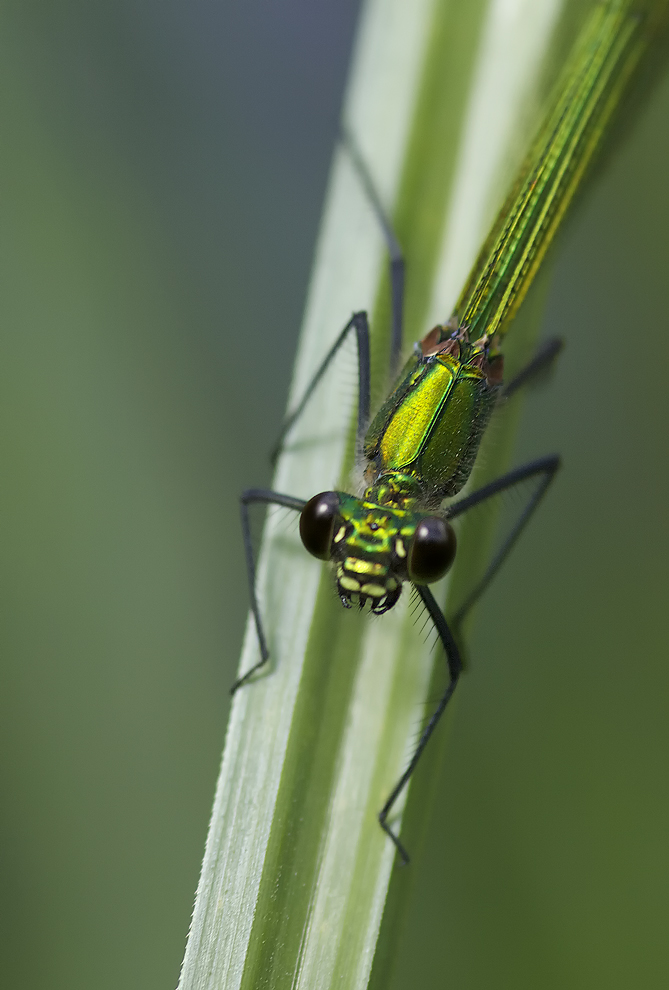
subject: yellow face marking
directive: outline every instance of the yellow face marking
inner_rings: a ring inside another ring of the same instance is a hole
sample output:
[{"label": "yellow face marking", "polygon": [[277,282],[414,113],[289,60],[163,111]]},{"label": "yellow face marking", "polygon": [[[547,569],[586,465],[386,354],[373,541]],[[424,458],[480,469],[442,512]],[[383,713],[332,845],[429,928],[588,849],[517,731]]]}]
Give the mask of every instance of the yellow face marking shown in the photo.
[{"label": "yellow face marking", "polygon": [[386,590],[383,586],[373,583],[367,583],[362,585],[361,592],[371,597],[380,598],[386,594]]},{"label": "yellow face marking", "polygon": [[393,578],[389,578],[386,582],[386,590],[389,592],[394,590],[398,587],[398,582]]},{"label": "yellow face marking", "polygon": [[352,557],[347,557],[345,563],[345,570],[366,575],[377,575],[383,573],[384,567],[382,564]]},{"label": "yellow face marking", "polygon": [[343,539],[345,535],[346,529],[344,525],[342,525],[337,533],[334,538],[334,542],[337,543]]},{"label": "yellow face marking", "polygon": [[339,584],[345,589],[352,592],[356,592],[360,591],[360,582],[352,578],[345,576],[339,577]]},{"label": "yellow face marking", "polygon": [[399,557],[402,558],[406,557],[406,552],[403,541],[399,537],[396,541],[395,546],[396,552]]}]

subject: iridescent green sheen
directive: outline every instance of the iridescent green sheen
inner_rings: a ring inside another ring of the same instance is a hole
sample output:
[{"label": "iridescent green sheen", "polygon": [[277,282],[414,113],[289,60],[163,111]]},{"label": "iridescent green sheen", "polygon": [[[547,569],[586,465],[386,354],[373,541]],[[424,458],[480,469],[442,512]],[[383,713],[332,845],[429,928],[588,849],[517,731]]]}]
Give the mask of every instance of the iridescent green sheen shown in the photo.
[{"label": "iridescent green sheen", "polygon": [[439,328],[443,350],[430,355],[415,356],[409,368],[372,423],[365,440],[364,453],[380,476],[396,471],[411,477],[421,489],[424,503],[432,504],[457,493],[469,476],[482,433],[491,415],[499,385],[486,375],[487,360],[483,352],[484,345],[471,345],[462,334],[454,341],[452,327]]},{"label": "iridescent green sheen", "polygon": [[408,548],[421,518],[438,509],[442,500],[459,492],[469,477],[482,436],[496,402],[502,375],[501,340],[527,291],[584,176],[622,94],[667,5],[639,0],[611,0],[597,5],[588,18],[556,86],[549,110],[474,266],[449,322],[435,328],[415,347],[392,392],[370,424],[364,443],[366,489],[359,501],[341,492],[343,526],[340,546],[331,548],[341,596],[347,599],[363,586],[354,561],[375,560],[382,564],[374,578],[375,598],[384,583],[392,597],[385,609],[396,601],[398,583],[408,578],[403,557],[398,560],[397,545]]}]

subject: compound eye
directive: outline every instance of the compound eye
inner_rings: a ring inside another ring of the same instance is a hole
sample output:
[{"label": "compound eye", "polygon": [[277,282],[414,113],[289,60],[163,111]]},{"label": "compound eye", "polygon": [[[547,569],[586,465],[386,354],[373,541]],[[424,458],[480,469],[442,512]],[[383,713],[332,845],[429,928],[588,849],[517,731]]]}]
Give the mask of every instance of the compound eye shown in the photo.
[{"label": "compound eye", "polygon": [[454,530],[448,521],[439,517],[426,517],[417,525],[408,559],[408,571],[410,579],[417,584],[429,584],[441,578],[451,566],[455,556],[457,543]]},{"label": "compound eye", "polygon": [[312,497],[305,505],[301,512],[299,528],[303,544],[308,552],[319,559],[325,560],[329,559],[334,528],[339,509],[339,498],[335,492],[325,492]]}]

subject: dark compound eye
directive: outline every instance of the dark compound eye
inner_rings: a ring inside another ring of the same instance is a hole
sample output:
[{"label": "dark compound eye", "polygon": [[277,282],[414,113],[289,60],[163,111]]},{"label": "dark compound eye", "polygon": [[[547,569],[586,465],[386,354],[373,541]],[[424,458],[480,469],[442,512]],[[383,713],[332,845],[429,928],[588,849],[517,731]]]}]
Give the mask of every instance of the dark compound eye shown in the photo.
[{"label": "dark compound eye", "polygon": [[302,509],[299,526],[301,539],[307,551],[314,556],[323,560],[329,560],[334,527],[338,516],[339,506],[339,498],[335,492],[325,492],[312,497]]},{"label": "dark compound eye", "polygon": [[447,572],[454,560],[457,543],[454,530],[448,521],[439,517],[428,517],[420,521],[416,529],[409,554],[408,571],[410,579],[418,584],[429,584],[439,579]]}]

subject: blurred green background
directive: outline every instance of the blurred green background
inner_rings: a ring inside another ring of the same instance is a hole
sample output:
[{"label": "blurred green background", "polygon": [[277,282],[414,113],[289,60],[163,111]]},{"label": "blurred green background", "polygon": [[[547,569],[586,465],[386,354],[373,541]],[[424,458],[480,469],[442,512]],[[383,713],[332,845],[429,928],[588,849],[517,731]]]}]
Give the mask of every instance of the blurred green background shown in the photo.
[{"label": "blurred green background", "polygon": [[[0,305],[2,748],[2,984],[24,988],[165,988],[177,984],[248,603],[236,506],[239,490],[271,479],[266,454],[284,406],[358,3],[179,1],[24,3],[5,3],[1,18]],[[558,252],[543,333],[561,333],[569,342],[551,387],[529,397],[515,459],[561,450],[565,467],[539,515],[479,613],[470,672],[462,684],[426,875],[416,871],[395,986],[466,988],[665,987],[669,981],[669,788],[667,783],[669,670],[665,625],[669,554],[667,436],[669,209],[669,78],[664,79],[613,161],[569,223]]]}]

